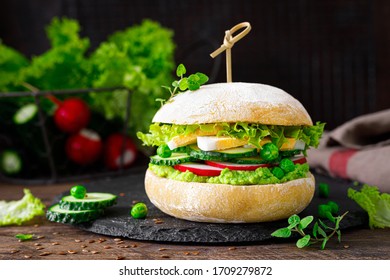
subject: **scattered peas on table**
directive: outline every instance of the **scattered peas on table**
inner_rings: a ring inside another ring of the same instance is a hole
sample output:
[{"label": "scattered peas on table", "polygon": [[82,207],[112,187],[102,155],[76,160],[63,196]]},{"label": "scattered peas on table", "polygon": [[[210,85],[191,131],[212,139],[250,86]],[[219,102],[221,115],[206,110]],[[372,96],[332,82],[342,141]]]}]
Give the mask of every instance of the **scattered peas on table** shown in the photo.
[{"label": "scattered peas on table", "polygon": [[133,218],[138,219],[142,219],[146,217],[148,212],[148,209],[145,203],[139,202],[140,203],[136,203],[131,209],[131,211],[130,213]]}]

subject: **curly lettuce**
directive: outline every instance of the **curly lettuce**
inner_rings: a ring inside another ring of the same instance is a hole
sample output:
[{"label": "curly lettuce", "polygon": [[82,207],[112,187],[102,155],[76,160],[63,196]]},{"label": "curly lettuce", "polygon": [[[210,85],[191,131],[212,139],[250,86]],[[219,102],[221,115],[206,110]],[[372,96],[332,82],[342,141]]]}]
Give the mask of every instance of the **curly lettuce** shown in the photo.
[{"label": "curly lettuce", "polygon": [[0,92],[15,91],[19,89],[15,83],[15,77],[19,76],[19,71],[27,66],[29,62],[28,62],[27,58],[17,51],[7,46],[2,43],[0,38]]},{"label": "curly lettuce", "polygon": [[24,196],[21,200],[13,201],[0,201],[0,226],[15,225],[20,225],[24,222],[28,221],[32,219],[36,216],[44,215],[44,211],[45,205],[41,201],[41,200],[33,196],[30,190],[24,188]]},{"label": "curly lettuce", "polygon": [[[167,98],[167,91],[160,85],[169,84],[173,80],[172,73],[174,69],[174,54],[175,46],[173,38],[173,31],[151,20],[143,20],[141,24],[132,26],[124,30],[114,33],[91,54],[89,61],[93,70],[90,76],[93,87],[124,87],[132,91],[131,101],[129,129],[132,134],[138,131],[146,131],[154,115],[159,108],[159,103],[154,100]],[[101,92],[91,94],[93,108],[102,113],[108,119],[118,118],[125,119],[127,96],[123,91],[117,91],[112,94]]]},{"label": "curly lettuce", "polygon": [[366,184],[361,188],[360,192],[355,190],[351,188],[348,189],[348,197],[352,199],[362,208],[368,213],[369,219],[369,224],[370,228],[381,228],[390,227],[390,194],[386,193],[380,193],[376,186],[370,186]]},{"label": "curly lettuce", "polygon": [[260,148],[260,143],[262,139],[268,136],[270,137],[273,143],[279,147],[285,142],[286,138],[293,138],[301,140],[306,144],[306,147],[317,147],[318,145],[324,129],[325,123],[318,122],[312,126],[287,126],[267,125],[238,122],[233,124],[229,123],[205,124],[182,125],[154,123],[150,126],[149,133],[138,132],[137,137],[147,146],[159,146],[166,143],[176,136],[183,135],[188,135],[199,129],[203,131],[211,131],[216,130],[218,136],[229,136],[240,139],[248,139],[248,143]]},{"label": "curly lettuce", "polygon": [[79,23],[75,20],[64,18],[54,18],[46,29],[46,33],[52,47],[44,53],[33,57],[29,66],[23,69],[20,73],[20,83],[27,83],[41,90],[65,89],[82,88],[87,88],[90,86],[89,81],[90,66],[86,55],[90,45],[89,39],[80,37],[80,28]]}]

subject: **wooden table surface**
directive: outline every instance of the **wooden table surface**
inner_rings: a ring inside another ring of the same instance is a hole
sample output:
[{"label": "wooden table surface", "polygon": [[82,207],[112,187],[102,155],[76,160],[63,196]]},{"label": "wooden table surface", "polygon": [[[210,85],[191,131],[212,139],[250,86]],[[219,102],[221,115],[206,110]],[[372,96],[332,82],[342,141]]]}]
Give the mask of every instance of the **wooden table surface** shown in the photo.
[{"label": "wooden table surface", "polygon": [[[43,217],[38,217],[24,226],[0,227],[0,260],[49,259],[77,260],[102,259],[108,260],[123,259],[129,260],[134,259],[211,259],[215,260],[222,259],[308,259],[312,260],[319,259],[390,259],[390,229],[351,229],[343,231],[342,243],[338,243],[334,240],[330,241],[325,250],[321,250],[316,247],[311,247],[299,250],[292,241],[276,240],[258,243],[236,244],[229,244],[216,246],[192,244],[147,242],[100,235],[78,229],[73,226],[49,222]],[[68,184],[37,186],[28,186],[34,195],[40,198],[46,205],[50,204],[55,196],[64,191],[69,190],[72,184]],[[19,200],[23,194],[23,187],[12,185],[0,184],[0,200]],[[19,233],[33,233],[37,239],[23,242],[19,242],[14,236]]]}]

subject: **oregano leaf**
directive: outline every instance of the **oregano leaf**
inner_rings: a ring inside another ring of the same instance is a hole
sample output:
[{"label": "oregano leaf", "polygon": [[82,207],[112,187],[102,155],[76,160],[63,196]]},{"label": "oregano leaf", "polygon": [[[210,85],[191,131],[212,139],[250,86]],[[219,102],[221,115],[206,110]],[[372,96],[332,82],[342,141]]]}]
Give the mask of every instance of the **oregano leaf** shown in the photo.
[{"label": "oregano leaf", "polygon": [[199,83],[200,77],[199,79],[198,75],[194,74],[192,74],[188,77],[188,81],[191,82],[200,84]]},{"label": "oregano leaf", "polygon": [[183,78],[178,82],[179,86],[179,88],[182,92],[183,91],[187,90],[189,86],[188,84],[188,80],[187,78]]},{"label": "oregano leaf", "polygon": [[291,230],[288,228],[282,228],[277,230],[272,233],[271,232],[271,236],[276,237],[287,238],[291,236]]},{"label": "oregano leaf", "polygon": [[209,79],[207,75],[206,75],[202,73],[198,72],[194,75],[198,76],[199,80],[198,81],[200,85],[202,85],[208,82]]},{"label": "oregano leaf", "polygon": [[298,215],[295,214],[293,215],[288,218],[288,222],[290,226],[294,226],[294,227],[300,223],[300,219]]},{"label": "oregano leaf", "polygon": [[319,225],[318,227],[318,233],[325,238],[327,237],[326,233]]},{"label": "oregano leaf", "polygon": [[[287,227],[287,228],[292,229],[296,227],[297,226],[296,224],[292,224]],[[299,226],[299,223],[298,225]]]},{"label": "oregano leaf", "polygon": [[194,91],[200,88],[200,87],[199,83],[192,81],[188,80],[188,89],[192,91]]},{"label": "oregano leaf", "polygon": [[312,216],[308,216],[304,218],[300,221],[299,225],[301,226],[301,230],[302,229],[308,228],[306,227],[313,221],[314,217]]},{"label": "oregano leaf", "polygon": [[186,69],[184,65],[183,64],[179,64],[176,71],[176,74],[178,77],[182,77],[185,73],[186,75]]},{"label": "oregano leaf", "polygon": [[325,230],[329,229],[331,228],[322,221],[323,220],[318,219],[318,221],[320,224]]},{"label": "oregano leaf", "polygon": [[327,242],[329,239],[327,238],[325,238],[322,243],[321,245],[321,249],[324,250]]},{"label": "oregano leaf", "polygon": [[325,214],[328,219],[332,222],[335,223],[336,221],[335,217],[333,216],[331,212],[326,212]]},{"label": "oregano leaf", "polygon": [[319,222],[316,222],[313,227],[313,235],[316,239],[317,238],[318,226],[319,228],[318,223]]},{"label": "oregano leaf", "polygon": [[296,246],[299,248],[303,248],[304,247],[309,246],[310,242],[311,235],[310,237],[310,235],[306,235],[300,239],[296,242]]}]

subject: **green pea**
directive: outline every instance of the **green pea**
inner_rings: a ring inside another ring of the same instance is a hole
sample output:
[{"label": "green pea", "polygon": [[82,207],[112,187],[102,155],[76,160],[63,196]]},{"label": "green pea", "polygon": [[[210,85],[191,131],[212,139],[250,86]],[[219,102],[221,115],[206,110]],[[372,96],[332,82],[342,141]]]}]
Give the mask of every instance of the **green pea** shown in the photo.
[{"label": "green pea", "polygon": [[327,203],[328,207],[329,205],[331,209],[331,213],[335,215],[338,214],[339,210],[339,206],[336,202],[332,201],[328,201]]},{"label": "green pea", "polygon": [[295,165],[292,160],[291,160],[287,158],[286,158],[282,160],[281,160],[280,164],[280,168],[284,170],[283,171],[287,172],[285,173],[291,172],[295,170]]},{"label": "green pea", "polygon": [[77,186],[72,187],[70,191],[70,194],[74,197],[78,199],[83,199],[85,197],[87,192],[85,187],[80,185],[75,185]]},{"label": "green pea", "polygon": [[319,186],[319,196],[323,198],[328,198],[329,194],[329,185],[325,183],[320,183]]},{"label": "green pea", "polygon": [[137,219],[141,219],[146,217],[148,212],[148,209],[145,203],[139,202],[140,203],[136,203],[132,208],[130,213],[133,218]]},{"label": "green pea", "polygon": [[159,146],[157,150],[157,155],[163,158],[167,158],[171,156],[172,154],[172,152],[168,146],[164,144],[164,145]]},{"label": "green pea", "polygon": [[282,179],[283,178],[285,174],[283,170],[279,167],[275,167],[274,169],[273,167],[272,174],[279,179]]},{"label": "green pea", "polygon": [[322,204],[318,205],[318,216],[321,218],[328,218],[328,216],[327,212],[330,213],[332,212],[331,206],[330,206],[326,204]]},{"label": "green pea", "polygon": [[279,151],[276,145],[272,143],[268,143],[264,145],[263,145],[261,150],[260,153],[261,158],[269,162],[277,159],[279,155]]}]

